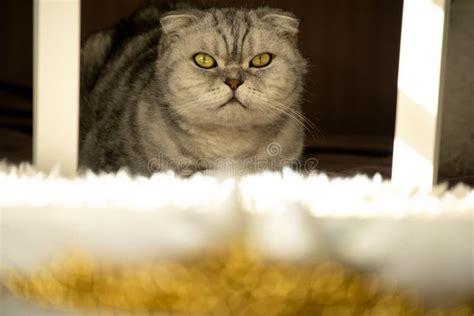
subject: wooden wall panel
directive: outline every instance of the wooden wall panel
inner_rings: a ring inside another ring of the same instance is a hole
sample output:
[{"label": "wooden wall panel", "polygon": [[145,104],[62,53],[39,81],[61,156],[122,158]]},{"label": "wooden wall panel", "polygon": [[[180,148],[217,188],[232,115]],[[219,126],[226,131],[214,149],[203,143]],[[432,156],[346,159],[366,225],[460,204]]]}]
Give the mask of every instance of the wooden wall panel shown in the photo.
[{"label": "wooden wall panel", "polygon": [[82,39],[86,38],[90,34],[113,25],[121,18],[126,16],[138,8],[143,4],[144,0],[82,0]]},{"label": "wooden wall panel", "polygon": [[31,87],[32,83],[33,64],[32,62],[33,40],[33,9],[33,0],[0,0],[0,82],[5,82],[14,83]]}]

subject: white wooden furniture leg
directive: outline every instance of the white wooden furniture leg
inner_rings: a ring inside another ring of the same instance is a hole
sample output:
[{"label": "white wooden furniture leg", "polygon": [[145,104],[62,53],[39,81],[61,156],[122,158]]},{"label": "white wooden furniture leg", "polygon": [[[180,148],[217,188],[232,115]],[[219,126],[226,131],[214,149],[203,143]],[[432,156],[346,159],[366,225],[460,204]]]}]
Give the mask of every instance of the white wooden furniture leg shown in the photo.
[{"label": "white wooden furniture leg", "polygon": [[430,188],[437,180],[439,150],[444,79],[444,69],[447,41],[450,0],[404,0],[399,71],[397,113],[392,172],[392,180],[397,183],[411,185],[418,185],[425,188]]},{"label": "white wooden furniture leg", "polygon": [[41,171],[48,171],[58,166],[63,174],[70,176],[75,174],[77,168],[78,156],[79,97],[80,41],[80,0],[34,0],[34,140],[33,157],[34,163]]}]

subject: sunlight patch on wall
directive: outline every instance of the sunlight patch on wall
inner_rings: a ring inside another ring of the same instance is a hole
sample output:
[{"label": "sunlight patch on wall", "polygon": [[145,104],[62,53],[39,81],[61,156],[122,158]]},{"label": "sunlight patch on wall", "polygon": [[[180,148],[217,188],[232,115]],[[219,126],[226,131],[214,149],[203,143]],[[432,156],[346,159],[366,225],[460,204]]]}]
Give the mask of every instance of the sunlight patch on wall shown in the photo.
[{"label": "sunlight patch on wall", "polygon": [[438,113],[438,92],[440,81],[440,75],[441,67],[439,67],[442,56],[442,52],[444,19],[444,12],[443,7],[429,0],[412,0],[407,2],[403,17],[402,36],[402,45],[400,53],[400,62],[398,86],[399,90],[408,96],[432,114]]}]

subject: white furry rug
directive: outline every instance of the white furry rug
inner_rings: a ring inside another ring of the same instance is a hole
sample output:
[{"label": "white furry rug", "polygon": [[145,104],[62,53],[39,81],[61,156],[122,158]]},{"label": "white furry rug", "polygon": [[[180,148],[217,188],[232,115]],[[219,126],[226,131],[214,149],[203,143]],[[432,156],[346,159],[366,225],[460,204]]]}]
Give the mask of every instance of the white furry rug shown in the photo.
[{"label": "white furry rug", "polygon": [[54,256],[72,248],[80,248],[91,252],[101,258],[112,258],[122,260],[173,258],[205,248],[242,235],[249,237],[253,245],[270,258],[294,261],[327,258],[336,259],[364,270],[375,271],[381,276],[396,280],[400,286],[418,290],[421,296],[431,300],[449,300],[460,295],[473,294],[473,269],[474,190],[465,186],[460,186],[448,191],[443,185],[424,192],[414,187],[399,187],[378,177],[370,178],[359,176],[349,179],[329,179],[324,173],[304,176],[288,170],[282,173],[268,173],[237,178],[196,175],[188,179],[177,178],[171,173],[157,174],[151,178],[131,178],[124,173],[100,176],[89,174],[70,180],[52,174],[44,175],[27,165],[16,167],[0,163],[0,230],[1,243],[0,272],[10,269],[29,271],[45,264]]}]

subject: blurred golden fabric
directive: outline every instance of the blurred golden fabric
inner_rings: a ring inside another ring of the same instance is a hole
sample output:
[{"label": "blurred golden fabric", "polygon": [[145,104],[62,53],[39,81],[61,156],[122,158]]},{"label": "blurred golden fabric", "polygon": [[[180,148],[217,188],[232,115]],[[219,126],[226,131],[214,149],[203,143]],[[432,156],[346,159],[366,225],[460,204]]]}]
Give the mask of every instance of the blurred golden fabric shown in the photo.
[{"label": "blurred golden fabric", "polygon": [[240,242],[232,247],[197,257],[174,262],[139,262],[123,264],[99,262],[93,257],[78,251],[59,258],[43,269],[31,275],[22,275],[12,272],[3,284],[15,295],[41,305],[67,311],[92,311],[100,313],[145,313],[152,314],[166,312],[170,314],[187,315],[247,315],[251,316],[276,315],[375,315],[450,315],[455,316],[472,315],[474,310],[467,305],[443,309],[428,309],[421,306],[414,293],[403,292],[394,286],[386,288],[375,276],[361,274],[354,270],[334,262],[305,263],[297,264],[266,261]]}]

